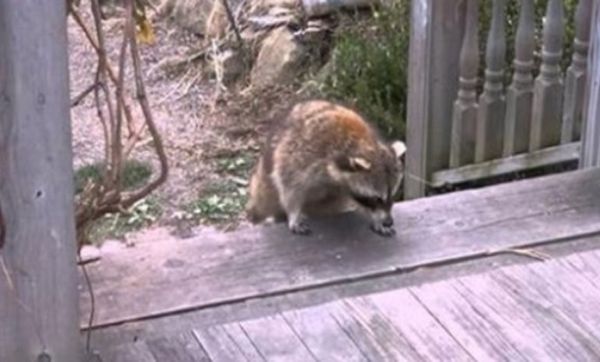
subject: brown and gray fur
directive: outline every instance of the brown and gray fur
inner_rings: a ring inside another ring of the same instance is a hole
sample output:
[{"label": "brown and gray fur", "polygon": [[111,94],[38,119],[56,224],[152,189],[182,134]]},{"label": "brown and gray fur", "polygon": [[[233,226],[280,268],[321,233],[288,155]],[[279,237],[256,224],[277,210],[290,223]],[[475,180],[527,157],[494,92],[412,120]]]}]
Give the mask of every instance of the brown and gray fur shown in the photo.
[{"label": "brown and gray fur", "polygon": [[387,236],[394,234],[393,221],[391,210],[394,196],[402,182],[404,145],[400,140],[389,145],[381,139],[374,128],[355,112],[345,107],[325,101],[307,101],[294,106],[280,125],[271,135],[255,168],[250,182],[247,214],[250,221],[257,223],[271,217],[281,221],[287,219],[289,229],[296,234],[307,234],[311,232],[306,222],[306,216],[355,210],[361,211],[370,218],[372,231]]}]

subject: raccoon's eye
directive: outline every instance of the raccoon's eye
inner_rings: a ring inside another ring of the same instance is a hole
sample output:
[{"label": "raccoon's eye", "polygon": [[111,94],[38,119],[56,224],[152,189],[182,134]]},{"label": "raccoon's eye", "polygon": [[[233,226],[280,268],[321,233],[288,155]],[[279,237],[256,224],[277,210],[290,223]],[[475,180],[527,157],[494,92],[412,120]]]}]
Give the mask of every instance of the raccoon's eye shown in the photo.
[{"label": "raccoon's eye", "polygon": [[358,203],[367,208],[374,209],[384,204],[384,200],[382,198],[378,197],[374,197],[358,195],[353,195],[353,197],[357,203]]}]

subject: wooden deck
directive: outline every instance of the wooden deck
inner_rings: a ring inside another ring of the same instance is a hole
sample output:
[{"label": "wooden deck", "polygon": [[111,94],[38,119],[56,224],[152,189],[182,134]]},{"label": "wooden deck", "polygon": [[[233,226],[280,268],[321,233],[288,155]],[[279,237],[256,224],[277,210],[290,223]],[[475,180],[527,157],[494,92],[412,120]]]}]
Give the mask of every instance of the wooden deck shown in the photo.
[{"label": "wooden deck", "polygon": [[[251,228],[228,234],[210,233],[182,241],[157,240],[112,253],[107,250],[101,261],[89,267],[96,300],[95,326],[92,332],[92,345],[105,361],[288,361],[523,360],[600,360],[600,345],[600,170],[586,170],[401,203],[394,210],[399,232],[394,239],[377,238],[351,216],[315,223],[315,235],[310,238],[293,237],[281,226]],[[90,298],[82,287],[82,323],[85,327]],[[535,252],[550,256],[550,260],[538,261]]]}]

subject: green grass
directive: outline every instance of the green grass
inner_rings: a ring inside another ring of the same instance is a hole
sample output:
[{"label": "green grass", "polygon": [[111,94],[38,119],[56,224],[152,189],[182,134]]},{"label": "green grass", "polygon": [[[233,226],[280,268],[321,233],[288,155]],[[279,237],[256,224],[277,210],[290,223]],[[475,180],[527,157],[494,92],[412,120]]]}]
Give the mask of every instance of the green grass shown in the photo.
[{"label": "green grass", "polygon": [[149,197],[136,202],[126,213],[119,213],[106,215],[96,222],[93,226],[90,233],[90,241],[97,242],[109,238],[114,238],[119,239],[124,237],[127,233],[139,230],[154,223],[162,215],[162,209],[159,202],[155,198]]},{"label": "green grass", "polygon": [[198,199],[189,204],[186,211],[194,218],[204,222],[223,223],[228,222],[237,217],[244,209],[247,198],[246,186],[240,186],[228,180],[219,183],[215,183],[201,194]]},{"label": "green grass", "polygon": [[[146,183],[152,174],[152,169],[148,163],[137,160],[127,160],[124,164],[123,174],[121,184],[124,190],[131,190],[139,187]],[[97,182],[101,181],[105,166],[103,162],[95,162],[97,163],[88,164],[81,167],[75,171],[74,180],[76,193],[80,193],[83,189],[88,181]]]}]

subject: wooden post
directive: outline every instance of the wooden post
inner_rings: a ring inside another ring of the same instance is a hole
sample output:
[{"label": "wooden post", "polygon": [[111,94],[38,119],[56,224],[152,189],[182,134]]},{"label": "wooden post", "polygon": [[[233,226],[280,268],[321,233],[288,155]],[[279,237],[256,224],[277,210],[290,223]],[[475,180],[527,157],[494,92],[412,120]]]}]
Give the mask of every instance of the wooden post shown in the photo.
[{"label": "wooden post", "polygon": [[73,194],[72,152],[69,109],[66,16],[66,1],[2,0],[0,4],[0,206],[4,227],[4,240],[0,240],[0,361],[81,361],[80,346]]},{"label": "wooden post", "polygon": [[434,171],[447,168],[449,162],[448,155],[450,148],[451,118],[447,116],[452,113],[453,101],[457,91],[458,81],[458,64],[460,47],[464,30],[464,12],[465,6],[463,0],[411,0],[411,26],[409,60],[407,127],[407,152],[404,197],[408,199],[424,196],[426,191],[426,182]]},{"label": "wooden post", "polygon": [[594,4],[592,28],[588,61],[588,69],[587,96],[585,114],[585,131],[582,138],[582,147],[580,164],[580,168],[600,167],[600,1],[596,0]]},{"label": "wooden post", "polygon": [[583,100],[585,96],[586,71],[589,42],[591,13],[593,0],[580,0],[577,7],[575,18],[575,37],[571,64],[566,72],[565,83],[564,98],[563,119],[561,141],[563,143],[569,143],[580,139],[581,127],[581,120],[583,112]]}]

